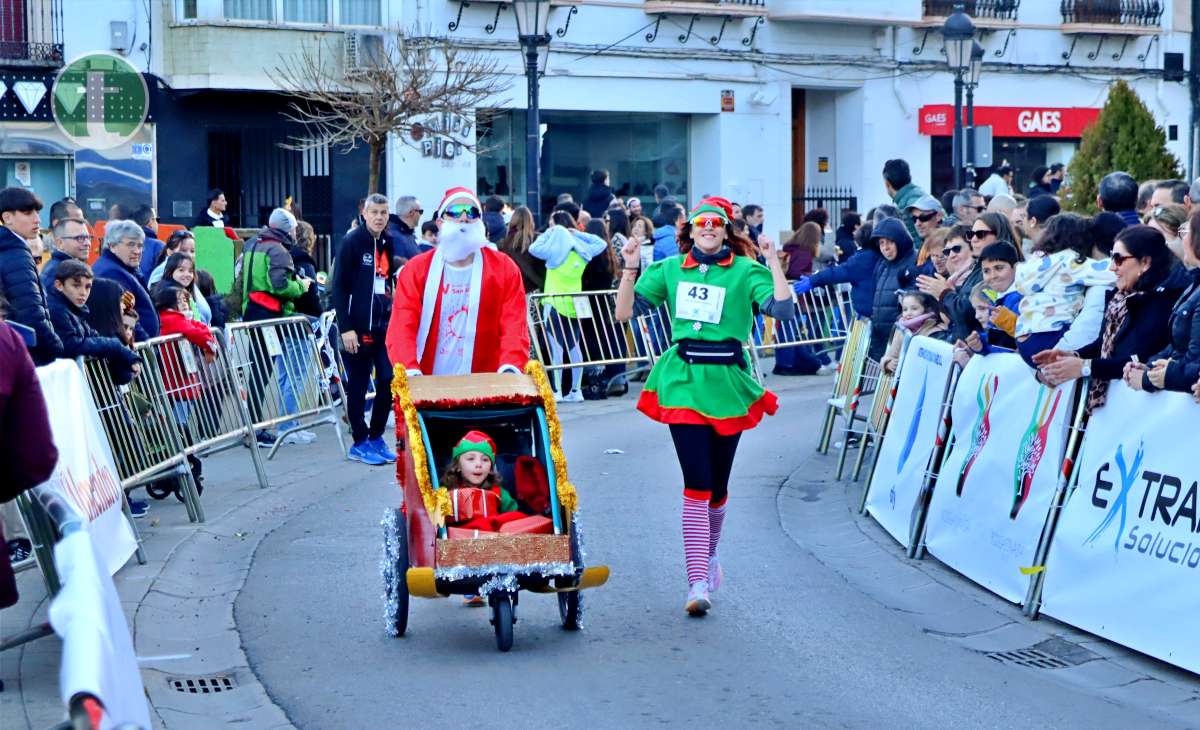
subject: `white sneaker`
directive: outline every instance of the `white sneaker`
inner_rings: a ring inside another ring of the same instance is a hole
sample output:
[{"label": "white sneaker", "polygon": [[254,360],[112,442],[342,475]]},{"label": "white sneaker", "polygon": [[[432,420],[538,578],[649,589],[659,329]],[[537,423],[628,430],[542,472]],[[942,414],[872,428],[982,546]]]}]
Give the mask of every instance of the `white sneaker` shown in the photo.
[{"label": "white sneaker", "polygon": [[723,570],[720,565],[718,557],[714,554],[709,560],[709,590],[714,593],[718,590],[723,579]]},{"label": "white sneaker", "polygon": [[560,401],[571,403],[580,403],[585,401],[581,391],[579,390],[573,390],[565,396]]},{"label": "white sneaker", "polygon": [[836,373],[837,369],[835,365],[831,364],[826,364],[819,367],[816,374],[819,375],[831,375]]},{"label": "white sneaker", "polygon": [[703,616],[710,610],[711,606],[708,584],[706,581],[698,581],[690,586],[687,602],[685,605],[685,609],[688,614],[692,616]]},{"label": "white sneaker", "polygon": [[316,440],[317,436],[313,432],[305,430],[299,430],[291,433],[284,437],[283,444],[309,444]]}]

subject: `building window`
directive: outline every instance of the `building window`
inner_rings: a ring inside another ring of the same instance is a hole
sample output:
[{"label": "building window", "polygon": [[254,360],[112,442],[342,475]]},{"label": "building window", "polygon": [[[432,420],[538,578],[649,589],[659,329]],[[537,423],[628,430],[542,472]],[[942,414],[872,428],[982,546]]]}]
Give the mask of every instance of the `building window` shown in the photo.
[{"label": "building window", "polygon": [[274,10],[275,0],[224,0],[224,15],[226,19],[270,21],[274,19]]},{"label": "building window", "polygon": [[320,23],[328,23],[329,0],[289,0],[283,3],[285,22]]},{"label": "building window", "polygon": [[196,19],[197,15],[197,0],[183,0],[180,4],[181,19]]},{"label": "building window", "polygon": [[[653,212],[653,190],[656,185],[665,184],[678,201],[689,199],[688,162],[688,116],[675,114],[590,112],[585,116],[567,112],[542,111],[540,196],[543,215],[551,209],[559,193],[570,192],[577,202],[585,199],[593,169],[601,168],[609,170],[612,187],[618,196],[650,199],[649,212]],[[524,185],[524,110],[502,112],[480,124],[478,130],[477,186],[479,195],[496,194],[518,204],[525,204]]]},{"label": "building window", "polygon": [[382,26],[381,13],[381,0],[338,0],[340,4],[340,22],[344,25]]}]

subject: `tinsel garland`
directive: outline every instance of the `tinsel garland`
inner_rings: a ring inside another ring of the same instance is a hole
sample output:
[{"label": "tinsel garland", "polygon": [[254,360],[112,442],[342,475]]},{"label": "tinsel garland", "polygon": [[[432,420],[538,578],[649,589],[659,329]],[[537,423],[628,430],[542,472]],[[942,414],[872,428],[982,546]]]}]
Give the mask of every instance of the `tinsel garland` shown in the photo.
[{"label": "tinsel garland", "polygon": [[[401,417],[405,425],[408,450],[412,457],[415,475],[426,511],[435,527],[440,528],[445,524],[445,516],[452,513],[452,503],[448,490],[443,487],[433,490],[429,464],[419,424],[417,412],[410,393],[407,373],[404,367],[397,364],[394,368],[393,378],[391,387],[397,413],[397,430]],[[398,481],[403,482],[404,459],[398,459],[396,469]]]},{"label": "tinsel garland", "polygon": [[525,372],[534,382],[542,399],[550,438],[550,452],[556,476],[556,490],[559,501],[566,511],[573,514],[576,510],[578,505],[577,491],[568,478],[565,456],[562,447],[562,428],[558,417],[553,390],[542,364],[535,360],[529,360],[525,367]]}]

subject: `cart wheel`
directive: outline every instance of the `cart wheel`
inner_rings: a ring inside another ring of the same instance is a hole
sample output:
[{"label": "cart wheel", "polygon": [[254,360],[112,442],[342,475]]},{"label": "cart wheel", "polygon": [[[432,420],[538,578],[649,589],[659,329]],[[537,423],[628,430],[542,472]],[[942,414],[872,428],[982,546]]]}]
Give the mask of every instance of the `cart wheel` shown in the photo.
[{"label": "cart wheel", "polygon": [[[177,486],[172,490],[177,500],[181,503],[185,501],[183,490],[181,486]],[[202,480],[197,480],[195,483],[198,496],[202,496],[204,488],[203,485]]]},{"label": "cart wheel", "polygon": [[579,620],[580,598],[579,591],[570,591],[557,593],[561,621],[563,629],[569,631],[577,631],[580,627]]},{"label": "cart wheel", "polygon": [[492,622],[494,626],[498,651],[507,652],[511,649],[513,642],[513,611],[510,597],[506,594],[502,594],[493,598],[493,615]]},{"label": "cart wheel", "polygon": [[146,485],[146,491],[149,496],[157,500],[163,500],[176,491],[173,486],[169,487],[163,486],[161,482],[153,482]]},{"label": "cart wheel", "polygon": [[407,627],[409,608],[409,594],[407,584],[408,555],[407,532],[404,516],[398,508],[386,510],[383,522],[384,532],[384,559],[382,569],[385,586],[385,627],[389,634],[396,636],[404,636]]}]

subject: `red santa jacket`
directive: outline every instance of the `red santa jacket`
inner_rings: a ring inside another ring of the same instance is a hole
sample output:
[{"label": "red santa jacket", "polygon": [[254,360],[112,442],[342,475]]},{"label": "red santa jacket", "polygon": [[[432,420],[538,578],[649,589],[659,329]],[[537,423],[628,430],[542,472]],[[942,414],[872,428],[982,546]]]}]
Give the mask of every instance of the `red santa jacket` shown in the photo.
[{"label": "red santa jacket", "polygon": [[[503,365],[511,365],[521,370],[529,359],[530,347],[524,286],[520,270],[510,257],[486,247],[479,252],[483,257],[482,287],[472,362],[472,372],[495,372]],[[419,355],[416,351],[423,295],[434,253],[430,250],[410,260],[399,273],[386,340],[389,357],[392,363],[427,374],[432,374],[438,339],[436,330],[430,330],[424,352]],[[431,321],[439,322],[441,302],[440,295]]]}]

